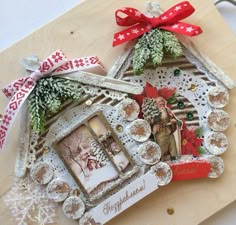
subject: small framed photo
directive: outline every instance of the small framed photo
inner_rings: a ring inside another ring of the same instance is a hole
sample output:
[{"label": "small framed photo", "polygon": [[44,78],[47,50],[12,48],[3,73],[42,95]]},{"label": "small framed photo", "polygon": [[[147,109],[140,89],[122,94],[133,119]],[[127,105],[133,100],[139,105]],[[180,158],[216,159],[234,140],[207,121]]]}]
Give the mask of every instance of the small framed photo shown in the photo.
[{"label": "small framed photo", "polygon": [[61,138],[56,144],[55,142],[53,146],[69,171],[77,183],[79,187],[88,200],[92,202],[99,199],[104,196],[104,194],[116,188],[120,184],[131,177],[138,172],[139,168],[130,157],[127,151],[106,119],[101,112],[96,112],[82,122],[66,136]]}]

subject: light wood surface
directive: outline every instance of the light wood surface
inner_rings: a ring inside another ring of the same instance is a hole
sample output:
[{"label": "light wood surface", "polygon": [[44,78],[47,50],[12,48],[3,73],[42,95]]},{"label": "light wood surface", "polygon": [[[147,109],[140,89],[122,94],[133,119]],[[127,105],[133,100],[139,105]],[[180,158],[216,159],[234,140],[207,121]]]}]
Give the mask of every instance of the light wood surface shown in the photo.
[{"label": "light wood surface", "polygon": [[[0,55],[0,66],[1,70],[0,81],[3,85],[25,74],[19,63],[20,59],[24,58],[31,54],[37,54],[42,60],[52,52],[59,48],[63,50],[69,58],[92,55],[97,55],[109,70],[118,57],[124,50],[125,44],[112,49],[112,43],[113,33],[121,29],[115,24],[114,15],[114,11],[118,8],[126,6],[132,6],[144,11],[144,0],[137,1],[133,0],[121,0],[117,1],[113,0],[108,1],[104,0],[87,0],[64,15],[40,29],[21,41],[4,51]],[[225,163],[225,172],[220,178],[215,180],[209,179],[200,179],[191,181],[177,182],[161,188],[112,220],[107,224],[112,225],[124,224],[133,225],[194,225],[199,223],[227,205],[236,199],[236,165],[235,161],[236,157],[236,151],[234,148],[236,133],[236,120],[234,116],[236,112],[236,91],[234,88],[230,93],[231,99],[230,103],[226,110],[231,115],[231,124],[226,133],[230,143],[228,151],[223,156]],[[236,80],[236,66],[235,62],[236,42],[235,37],[209,0],[202,1],[192,0],[192,4],[196,7],[196,12],[187,21],[201,26],[204,32],[202,35],[192,38],[192,40],[203,54],[207,56],[229,75],[232,79]],[[0,218],[1,224],[8,225],[18,224],[13,219],[2,198],[11,187],[14,179],[13,169],[16,152],[16,141],[18,137],[19,125],[16,121],[9,138],[9,144],[6,150],[0,154]],[[75,222],[66,219],[62,214],[60,204],[58,207],[58,215],[56,224],[76,224]],[[179,1],[173,0],[166,1],[158,0],[164,10]],[[3,112],[8,100],[0,93],[0,112]],[[166,211],[167,207],[172,207],[176,210],[172,216],[168,215]]]}]

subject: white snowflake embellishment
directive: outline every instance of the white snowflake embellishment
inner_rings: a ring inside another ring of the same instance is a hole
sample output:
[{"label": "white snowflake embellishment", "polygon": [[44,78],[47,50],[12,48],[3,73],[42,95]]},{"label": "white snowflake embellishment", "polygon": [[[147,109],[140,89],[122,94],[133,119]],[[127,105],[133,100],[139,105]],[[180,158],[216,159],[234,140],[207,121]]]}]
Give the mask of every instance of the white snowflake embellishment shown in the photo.
[{"label": "white snowflake embellishment", "polygon": [[32,224],[29,222],[36,222],[41,225],[49,224],[50,223],[54,223],[55,211],[56,204],[48,199],[45,188],[35,183],[28,176],[22,179],[17,178],[14,183],[11,189],[4,198],[6,204],[11,211],[13,216],[15,218],[19,225],[23,225]]}]

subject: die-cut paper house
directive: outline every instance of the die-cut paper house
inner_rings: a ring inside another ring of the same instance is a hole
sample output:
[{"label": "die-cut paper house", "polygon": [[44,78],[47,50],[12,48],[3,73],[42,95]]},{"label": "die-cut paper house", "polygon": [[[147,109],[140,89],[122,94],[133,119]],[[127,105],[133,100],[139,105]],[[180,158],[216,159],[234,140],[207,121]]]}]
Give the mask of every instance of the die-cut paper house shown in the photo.
[{"label": "die-cut paper house", "polygon": [[[137,83],[143,86],[148,82],[159,89],[162,87],[177,87],[174,85],[178,84],[177,89],[179,95],[175,104],[172,108],[172,110],[175,114],[177,118],[186,118],[186,108],[183,110],[177,109],[176,103],[181,102],[188,106],[190,111],[193,115],[193,120],[186,121],[188,125],[204,125],[207,123],[203,123],[206,110],[204,108],[211,109],[207,102],[206,104],[206,99],[199,96],[207,96],[207,88],[216,85],[216,81],[219,86],[223,86],[230,89],[233,87],[233,82],[224,75],[223,83],[218,81],[217,77],[221,76],[223,74],[210,62],[196,52],[192,44],[186,44],[184,40],[182,43],[186,46],[185,52],[185,56],[174,61],[167,58],[160,67],[155,70],[148,68],[145,71],[145,76],[134,77],[131,69],[130,62],[132,59],[132,55],[128,54],[133,51],[131,47],[126,53],[127,57],[122,57],[108,74],[109,78],[111,76],[117,79],[122,79],[130,82]],[[93,88],[84,86],[88,94],[83,101],[88,103],[81,107],[88,108],[92,116],[97,115],[96,106],[97,108],[99,102],[114,106],[123,98],[126,93],[109,89],[103,89],[101,94],[99,94],[99,88]],[[108,120],[117,134],[126,133],[123,126],[116,126],[122,124],[118,123],[113,124],[108,115],[107,120]],[[60,120],[64,123],[63,119],[67,120],[67,116],[76,119],[76,114],[72,109],[71,113],[68,113],[66,117],[61,117],[57,125],[59,126]],[[46,136],[44,135],[40,140],[40,145],[37,143],[33,143],[39,146],[38,155],[42,149]],[[140,186],[138,186],[141,194],[143,189],[147,187],[145,184],[140,181]],[[89,159],[89,169],[97,166],[93,163],[93,159]],[[105,211],[109,214],[112,210],[108,203],[105,208]],[[174,76],[174,71],[178,69],[182,70],[179,76]],[[156,75],[152,73],[158,73],[157,79],[154,80],[149,78]],[[209,78],[205,75],[204,71],[210,71]],[[88,119],[86,116],[80,120],[85,123]],[[67,127],[69,131],[64,134],[70,133],[71,124]],[[169,189],[174,188],[178,183],[171,185]],[[65,170],[64,164],[60,164],[62,170]],[[81,146],[86,152],[86,145],[81,145]],[[163,193],[163,190],[169,186],[157,191]],[[89,98],[91,93],[96,97]],[[204,186],[205,181],[199,180]],[[112,93],[113,98],[109,98],[111,93]],[[226,78],[230,82],[224,82]],[[165,80],[168,76],[170,81]],[[107,113],[110,110],[104,109]],[[119,137],[120,140],[125,137]],[[114,100],[118,97],[118,101]],[[118,133],[120,129],[122,133]],[[146,199],[150,201],[150,197]],[[85,109],[83,109],[85,114],[86,115]],[[191,99],[188,98],[190,94]],[[92,107],[90,104],[92,100]],[[199,123],[199,117],[201,118]],[[139,191],[136,192],[138,195]]]}]

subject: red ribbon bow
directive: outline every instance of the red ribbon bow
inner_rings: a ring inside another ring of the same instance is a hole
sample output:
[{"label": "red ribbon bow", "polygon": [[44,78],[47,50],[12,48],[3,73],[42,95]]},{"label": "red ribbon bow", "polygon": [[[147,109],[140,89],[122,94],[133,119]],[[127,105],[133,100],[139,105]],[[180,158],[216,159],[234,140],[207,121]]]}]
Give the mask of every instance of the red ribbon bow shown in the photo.
[{"label": "red ribbon bow", "polygon": [[5,141],[9,132],[10,128],[20,109],[36,85],[36,81],[43,77],[48,76],[60,75],[91,68],[99,66],[99,67],[103,68],[102,64],[96,56],[93,56],[68,60],[62,51],[58,50],[52,54],[42,62],[38,70],[33,71],[29,76],[21,78],[12,82],[8,86],[3,89],[3,93],[10,99],[10,101],[3,116],[3,118],[0,124],[0,150],[3,149]]},{"label": "red ribbon bow", "polygon": [[[132,26],[128,28],[119,32],[115,33],[113,41],[113,46],[116,46],[125,42],[136,38],[147,32],[153,28],[157,28],[158,27],[162,29],[189,36],[194,36],[202,33],[202,29],[198,26],[182,22],[179,21],[191,15],[195,10],[191,4],[187,0],[172,7],[168,10],[160,15],[160,16],[155,18],[151,18],[146,16],[135,8],[125,7],[127,8],[118,9],[115,14],[117,25],[122,26]],[[125,14],[126,17],[119,16],[118,14]]]}]

